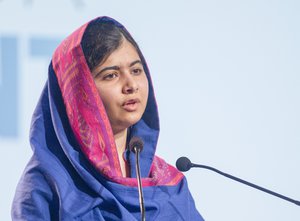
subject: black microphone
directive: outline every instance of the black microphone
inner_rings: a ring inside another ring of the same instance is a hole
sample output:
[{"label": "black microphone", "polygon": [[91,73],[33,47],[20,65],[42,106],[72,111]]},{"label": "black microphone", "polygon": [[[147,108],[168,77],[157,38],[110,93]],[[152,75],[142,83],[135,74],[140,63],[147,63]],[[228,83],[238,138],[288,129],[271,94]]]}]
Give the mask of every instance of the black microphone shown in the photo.
[{"label": "black microphone", "polygon": [[140,171],[139,156],[140,153],[143,149],[143,142],[141,139],[141,138],[136,137],[132,137],[129,143],[129,147],[130,151],[134,152],[136,157],[136,170],[138,185],[139,197],[140,209],[141,213],[141,217],[142,221],[145,221],[145,212],[144,203],[142,186],[141,179]]},{"label": "black microphone", "polygon": [[300,202],[296,200],[290,198],[262,187],[244,180],[239,178],[223,172],[212,167],[204,165],[195,164],[190,161],[187,157],[181,157],[177,159],[176,164],[177,169],[183,172],[188,171],[190,168],[195,167],[202,168],[206,169],[211,170],[224,176],[231,179],[249,186],[267,193],[293,203],[299,206],[300,206]]}]

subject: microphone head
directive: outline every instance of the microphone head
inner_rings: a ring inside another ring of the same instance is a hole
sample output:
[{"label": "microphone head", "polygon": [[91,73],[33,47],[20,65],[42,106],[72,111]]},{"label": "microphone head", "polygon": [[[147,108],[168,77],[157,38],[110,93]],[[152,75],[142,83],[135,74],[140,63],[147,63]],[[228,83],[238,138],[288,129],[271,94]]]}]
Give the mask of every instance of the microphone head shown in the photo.
[{"label": "microphone head", "polygon": [[186,157],[181,157],[177,159],[176,164],[177,169],[183,172],[188,171],[192,166],[192,164],[190,160]]},{"label": "microphone head", "polygon": [[141,138],[137,137],[132,137],[129,143],[129,147],[130,151],[134,152],[135,154],[137,150],[140,152],[143,150],[143,146],[144,144]]}]

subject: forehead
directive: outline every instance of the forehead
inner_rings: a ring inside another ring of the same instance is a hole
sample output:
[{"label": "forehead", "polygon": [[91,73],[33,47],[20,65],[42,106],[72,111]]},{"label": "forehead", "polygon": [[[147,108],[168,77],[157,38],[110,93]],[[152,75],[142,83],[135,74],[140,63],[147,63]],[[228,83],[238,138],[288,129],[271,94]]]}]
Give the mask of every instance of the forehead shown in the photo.
[{"label": "forehead", "polygon": [[123,40],[119,47],[108,56],[105,60],[100,66],[105,66],[113,64],[114,65],[127,65],[133,62],[133,61],[140,60],[139,54],[138,53],[136,49],[129,41],[125,40]]}]

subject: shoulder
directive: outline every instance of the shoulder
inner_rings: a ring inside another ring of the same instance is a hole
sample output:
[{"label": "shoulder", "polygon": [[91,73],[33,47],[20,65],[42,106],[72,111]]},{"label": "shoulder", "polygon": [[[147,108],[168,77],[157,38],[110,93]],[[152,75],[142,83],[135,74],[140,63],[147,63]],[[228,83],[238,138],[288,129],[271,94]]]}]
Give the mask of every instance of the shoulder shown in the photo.
[{"label": "shoulder", "polygon": [[13,201],[12,206],[12,216],[13,220],[22,220],[24,217],[37,220],[50,220],[50,215],[49,206],[53,200],[53,192],[45,174],[36,167],[31,160],[24,172],[18,184]]}]

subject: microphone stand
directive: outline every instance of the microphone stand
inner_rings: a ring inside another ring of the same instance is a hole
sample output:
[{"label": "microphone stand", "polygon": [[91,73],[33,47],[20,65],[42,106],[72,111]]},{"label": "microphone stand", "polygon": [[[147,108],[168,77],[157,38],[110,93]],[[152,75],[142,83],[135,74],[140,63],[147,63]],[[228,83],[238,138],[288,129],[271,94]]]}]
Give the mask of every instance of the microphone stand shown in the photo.
[{"label": "microphone stand", "polygon": [[143,195],[141,179],[139,161],[140,147],[139,149],[136,145],[134,148],[134,152],[136,153],[136,169],[138,185],[139,197],[140,207],[141,215],[141,219],[142,221],[146,221],[145,216],[145,211]]}]

